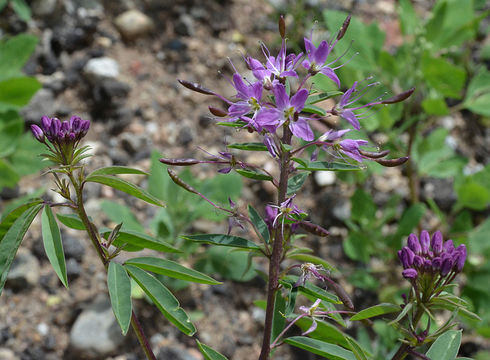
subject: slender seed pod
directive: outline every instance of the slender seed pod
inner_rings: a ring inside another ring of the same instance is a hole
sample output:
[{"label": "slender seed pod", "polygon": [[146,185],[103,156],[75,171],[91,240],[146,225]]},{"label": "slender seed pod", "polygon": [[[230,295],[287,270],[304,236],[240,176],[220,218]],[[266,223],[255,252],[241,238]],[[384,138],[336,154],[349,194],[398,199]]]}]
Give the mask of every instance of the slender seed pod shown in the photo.
[{"label": "slender seed pod", "polygon": [[196,190],[191,186],[182,181],[173,170],[169,169],[167,169],[167,171],[170,177],[174,183],[183,188],[187,191],[195,194],[199,195],[198,191]]},{"label": "slender seed pod", "polygon": [[405,100],[412,95],[412,94],[415,90],[415,88],[411,88],[411,89],[396,95],[388,99],[381,101],[381,104],[392,104],[400,102]]},{"label": "slender seed pod", "polygon": [[278,26],[280,35],[283,40],[285,37],[285,22],[284,17],[282,14],[279,19]]},{"label": "slender seed pod", "polygon": [[330,234],[327,230],[320,226],[316,224],[306,221],[301,221],[300,223],[299,221],[299,226],[306,231],[312,234],[322,237],[326,237]]},{"label": "slender seed pod", "polygon": [[351,311],[355,311],[355,309],[352,301],[345,290],[342,287],[332,280],[327,278],[330,286],[342,302],[345,307]]},{"label": "slender seed pod", "polygon": [[373,159],[378,159],[388,155],[390,152],[390,150],[386,150],[378,152],[374,152],[366,151],[359,149],[359,153],[364,156]]},{"label": "slender seed pod", "polygon": [[175,159],[161,158],[159,161],[167,165],[176,166],[189,166],[201,163],[201,161],[196,159],[189,158],[179,159]]},{"label": "slender seed pod", "polygon": [[410,157],[400,157],[402,158],[390,159],[376,159],[375,161],[379,163],[381,165],[387,167],[393,167],[401,165],[406,162],[409,158]]},{"label": "slender seed pod", "polygon": [[214,115],[218,117],[225,117],[229,114],[226,111],[215,107],[209,106],[208,108],[210,112]]},{"label": "slender seed pod", "polygon": [[337,40],[339,40],[343,38],[345,34],[350,23],[351,17],[351,15],[348,15],[341,27],[337,35]]},{"label": "slender seed pod", "polygon": [[178,80],[179,83],[190,90],[207,95],[216,95],[212,91],[208,89],[203,87],[199,84],[198,83],[194,83],[184,80]]}]

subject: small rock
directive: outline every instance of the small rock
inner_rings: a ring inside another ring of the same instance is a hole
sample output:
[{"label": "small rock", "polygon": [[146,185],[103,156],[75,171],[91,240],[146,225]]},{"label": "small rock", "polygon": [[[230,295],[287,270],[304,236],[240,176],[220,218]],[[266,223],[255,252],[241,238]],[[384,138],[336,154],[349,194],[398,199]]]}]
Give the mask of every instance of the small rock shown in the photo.
[{"label": "small rock", "polygon": [[18,186],[14,186],[16,187],[10,188],[4,187],[0,192],[0,198],[6,200],[11,200],[15,198],[19,197],[20,193],[19,187]]},{"label": "small rock", "polygon": [[199,116],[199,125],[203,128],[208,128],[214,121],[212,117],[210,115],[206,114],[203,114]]},{"label": "small rock", "polygon": [[124,151],[121,149],[117,147],[113,147],[108,149],[108,154],[110,158],[111,158],[114,165],[127,165],[129,162],[130,158],[126,151]]},{"label": "small rock", "polygon": [[146,34],[152,31],[154,27],[154,25],[152,21],[149,17],[137,10],[132,9],[125,12],[118,16],[115,20],[115,24],[118,29],[123,37],[127,39],[133,39]]},{"label": "small rock", "polygon": [[128,154],[133,155],[143,150],[149,146],[149,137],[145,134],[124,133],[120,135],[121,141],[121,145],[124,150],[128,152]]},{"label": "small rock", "polygon": [[332,213],[335,218],[343,221],[349,219],[351,215],[351,204],[349,200],[347,199],[341,199],[343,200],[337,202],[334,204],[332,209]]},{"label": "small rock", "polygon": [[66,269],[68,280],[70,281],[74,280],[80,276],[82,270],[80,265],[79,264],[75,259],[71,258],[66,261]]},{"label": "small rock", "polygon": [[84,73],[88,79],[95,83],[101,80],[106,79],[113,79],[119,77],[119,65],[114,59],[107,57],[96,58],[90,59],[87,63],[84,68]]},{"label": "small rock", "polygon": [[187,49],[187,45],[183,42],[180,40],[176,38],[169,41],[164,45],[164,47],[170,50],[179,52],[183,51]]},{"label": "small rock", "polygon": [[326,186],[334,184],[336,179],[336,175],[335,172],[331,171],[318,171],[314,173],[314,178],[316,182],[319,186]]},{"label": "small rock", "polygon": [[175,32],[179,35],[186,36],[190,36],[194,35],[194,22],[193,18],[189,15],[188,14],[185,14],[181,15],[175,26]]},{"label": "small rock", "polygon": [[178,143],[185,146],[191,143],[193,139],[193,134],[191,129],[187,127],[183,127],[179,132],[178,137]]},{"label": "small rock", "polygon": [[84,356],[101,357],[108,355],[116,351],[123,342],[124,338],[114,316],[109,299],[105,296],[100,296],[86,309],[78,316],[70,331],[70,346],[73,351],[79,353]]},{"label": "small rock", "polygon": [[32,2],[31,7],[32,12],[35,16],[42,17],[52,15],[55,11],[57,7],[59,1],[55,0],[36,0]]},{"label": "small rock", "polygon": [[29,123],[39,123],[42,116],[52,114],[56,112],[55,107],[55,97],[53,91],[48,89],[41,89],[33,96],[28,105],[21,110],[20,111],[21,116]]},{"label": "small rock", "polygon": [[19,359],[12,350],[11,350],[7,348],[0,348],[0,360],[17,360]]},{"label": "small rock", "polygon": [[170,359],[175,360],[197,360],[199,359],[195,357],[189,353],[186,349],[179,347],[164,347],[159,350],[157,357],[158,360],[166,360]]},{"label": "small rock", "polygon": [[17,291],[37,285],[39,279],[40,271],[39,263],[35,256],[34,256],[26,249],[19,249],[11,267],[10,271],[7,276],[6,286],[7,286]]},{"label": "small rock", "polygon": [[37,325],[37,330],[39,334],[43,337],[47,335],[48,335],[49,331],[49,327],[46,323],[42,322]]},{"label": "small rock", "polygon": [[68,234],[64,233],[62,235],[63,246],[65,254],[68,260],[71,258],[79,262],[81,262],[85,253],[85,248],[82,242],[78,238]]}]

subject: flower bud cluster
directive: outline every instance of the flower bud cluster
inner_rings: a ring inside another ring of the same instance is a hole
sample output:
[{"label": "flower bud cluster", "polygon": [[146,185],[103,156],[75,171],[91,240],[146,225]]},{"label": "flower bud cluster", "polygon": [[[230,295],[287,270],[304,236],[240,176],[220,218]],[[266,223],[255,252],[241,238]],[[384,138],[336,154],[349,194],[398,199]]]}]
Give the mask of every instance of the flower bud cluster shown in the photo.
[{"label": "flower bud cluster", "polygon": [[45,138],[53,144],[61,144],[70,142],[74,143],[77,142],[86,135],[90,126],[90,120],[84,120],[77,116],[72,116],[70,120],[61,122],[58,118],[50,118],[47,116],[43,116],[41,120],[41,127],[35,125],[31,125],[31,129],[36,139],[42,143],[45,143]]},{"label": "flower bud cluster", "polygon": [[398,256],[404,269],[402,273],[403,277],[410,280],[415,279],[424,275],[432,276],[439,275],[443,277],[451,278],[462,270],[466,259],[467,253],[464,243],[455,248],[452,240],[443,241],[442,235],[440,231],[435,232],[431,237],[427,231],[423,230],[419,238],[414,234],[410,234],[407,241],[407,246],[403,247],[402,250],[398,251]]}]

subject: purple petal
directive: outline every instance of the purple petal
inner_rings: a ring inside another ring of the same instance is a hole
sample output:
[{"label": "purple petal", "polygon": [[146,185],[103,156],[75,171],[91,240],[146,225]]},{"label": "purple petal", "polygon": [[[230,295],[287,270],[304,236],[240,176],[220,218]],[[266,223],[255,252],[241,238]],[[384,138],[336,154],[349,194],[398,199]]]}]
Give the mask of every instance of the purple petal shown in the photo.
[{"label": "purple petal", "polygon": [[311,333],[316,330],[317,326],[317,323],[315,319],[313,317],[312,320],[312,324],[309,329],[302,333],[302,336],[304,336],[310,333]]},{"label": "purple petal", "polygon": [[357,85],[357,81],[355,81],[352,86],[351,88],[350,88],[343,94],[339,103],[339,106],[342,108],[346,105],[350,98],[352,94],[356,89]]},{"label": "purple petal", "polygon": [[[256,123],[260,124],[260,126],[264,127],[268,127],[268,128],[269,133],[270,132],[275,132],[276,127],[280,125],[281,115],[282,113],[277,109],[273,108],[269,109],[263,108],[257,114],[255,118]],[[269,130],[273,126],[274,130],[272,131]]]},{"label": "purple petal", "polygon": [[273,91],[275,98],[277,109],[283,110],[290,106],[290,101],[289,97],[286,92],[285,86],[279,83],[274,86]]},{"label": "purple petal", "polygon": [[409,279],[413,279],[417,277],[417,271],[414,269],[411,268],[403,270],[402,275],[404,278]]},{"label": "purple petal", "polygon": [[323,141],[332,141],[336,140],[340,138],[346,133],[352,130],[348,129],[340,130],[333,130],[333,129],[323,134],[321,138],[322,138],[326,139]]},{"label": "purple petal", "polygon": [[307,99],[309,94],[308,90],[303,88],[294,95],[292,97],[290,101],[290,104],[294,107],[296,112],[300,112],[302,110]]},{"label": "purple petal", "polygon": [[305,47],[306,53],[309,59],[312,59],[316,50],[316,48],[310,39],[309,39],[305,37],[304,40]]},{"label": "purple petal", "polygon": [[301,117],[299,117],[297,121],[294,121],[290,122],[289,127],[294,135],[306,141],[311,141],[315,138],[313,132],[305,118]]},{"label": "purple petal", "polygon": [[316,64],[320,66],[324,64],[326,61],[327,57],[329,53],[329,46],[328,44],[324,39],[320,44],[317,49],[314,53],[314,57],[313,60]]},{"label": "purple petal", "polygon": [[346,120],[357,130],[361,129],[360,128],[360,124],[356,116],[353,111],[348,109],[344,109],[340,114],[340,116]]},{"label": "purple petal", "polygon": [[311,66],[311,64],[309,60],[305,59],[302,63],[302,65],[305,69],[309,69]]},{"label": "purple petal", "polygon": [[241,101],[236,103],[235,103],[228,108],[228,115],[233,119],[243,116],[249,113],[251,109],[250,104],[247,103],[249,102]]},{"label": "purple petal", "polygon": [[338,77],[332,69],[328,67],[323,67],[320,71],[320,72],[328,77],[333,81],[335,82],[338,87],[340,87],[340,81]]},{"label": "purple petal", "polygon": [[246,100],[250,97],[249,94],[249,89],[247,85],[244,82],[242,78],[239,74],[235,73],[233,76],[233,80],[234,86],[237,91],[237,97],[242,98],[240,99]]}]

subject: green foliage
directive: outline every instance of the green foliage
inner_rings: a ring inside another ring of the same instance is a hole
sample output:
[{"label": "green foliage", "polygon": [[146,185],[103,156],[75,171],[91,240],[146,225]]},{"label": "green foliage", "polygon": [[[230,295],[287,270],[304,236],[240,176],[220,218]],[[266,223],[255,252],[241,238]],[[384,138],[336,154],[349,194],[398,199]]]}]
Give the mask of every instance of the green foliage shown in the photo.
[{"label": "green foliage", "polygon": [[220,353],[208,346],[202,343],[198,340],[196,338],[196,342],[197,344],[199,349],[203,355],[205,360],[227,360],[227,358]]},{"label": "green foliage", "polygon": [[130,279],[124,267],[118,263],[110,261],[107,276],[107,281],[111,303],[114,314],[121,328],[122,332],[124,336],[128,332],[132,313],[131,290],[131,284]]},{"label": "green foliage", "polygon": [[426,354],[430,359],[445,360],[454,360],[457,356],[461,341],[461,331],[450,330],[438,337],[436,341],[432,345]]},{"label": "green foliage", "polygon": [[332,344],[322,341],[302,336],[296,336],[285,339],[284,342],[291,345],[308,351],[318,355],[323,356],[329,359],[334,360],[356,360],[355,356],[352,352],[341,347],[337,345]]},{"label": "green foliage", "polygon": [[400,311],[400,306],[394,304],[386,303],[382,303],[362,310],[355,315],[350,318],[351,321],[362,320],[386,314],[388,314]]}]

